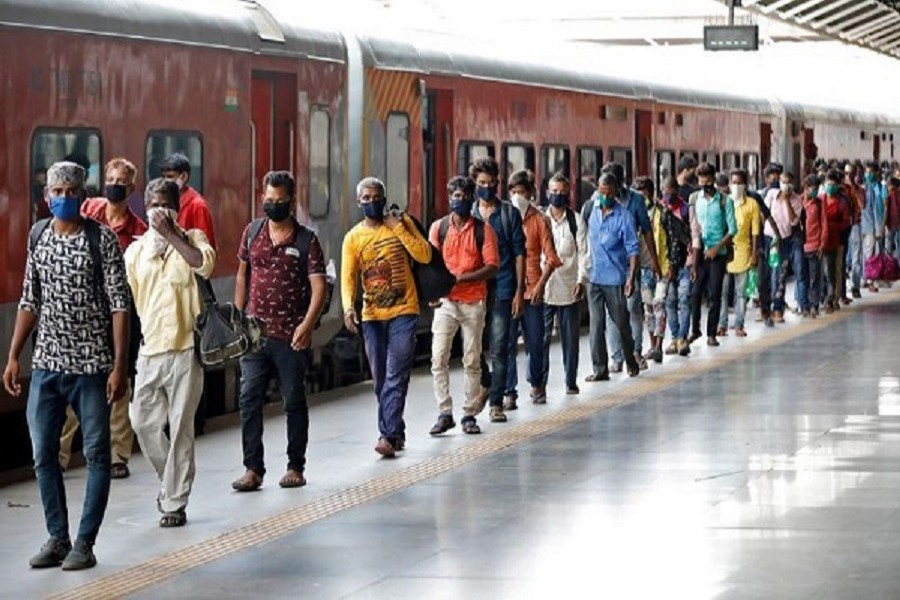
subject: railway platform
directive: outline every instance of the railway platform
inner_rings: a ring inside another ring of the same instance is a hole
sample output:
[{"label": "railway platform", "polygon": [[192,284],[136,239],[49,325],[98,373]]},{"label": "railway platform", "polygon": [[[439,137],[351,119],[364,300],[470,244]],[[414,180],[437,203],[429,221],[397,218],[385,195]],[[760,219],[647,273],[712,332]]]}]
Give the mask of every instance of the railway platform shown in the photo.
[{"label": "railway platform", "polygon": [[[0,488],[0,573],[5,583],[3,596],[21,598],[549,598],[897,598],[900,584],[900,291],[882,291],[827,317],[805,322],[794,316],[773,331],[749,319],[748,338],[725,337],[717,350],[695,343],[691,357],[670,357],[633,380],[622,374],[605,383],[582,383],[580,396],[564,396],[560,368],[553,369],[546,406],[522,402],[507,424],[482,423],[484,434],[468,437],[458,427],[437,438],[427,433],[437,413],[427,367],[413,374],[407,408],[408,446],[396,460],[381,459],[371,450],[377,438],[374,397],[367,383],[313,396],[306,488],[278,488],[284,461],[284,422],[277,405],[269,405],[265,438],[270,472],[260,492],[233,493],[229,483],[242,473],[239,431],[234,417],[222,419],[197,441],[197,473],[185,528],[160,529],[155,504],[156,478],[142,456],[133,457],[131,478],[113,482],[108,512],[96,546],[99,566],[84,573],[29,569],[27,562],[46,537],[35,481]],[[77,521],[85,480],[84,468],[66,473],[71,519]],[[587,336],[582,339],[581,378],[590,371]],[[454,393],[462,392],[458,369],[451,377]],[[560,351],[554,344],[551,357],[557,365]]]}]

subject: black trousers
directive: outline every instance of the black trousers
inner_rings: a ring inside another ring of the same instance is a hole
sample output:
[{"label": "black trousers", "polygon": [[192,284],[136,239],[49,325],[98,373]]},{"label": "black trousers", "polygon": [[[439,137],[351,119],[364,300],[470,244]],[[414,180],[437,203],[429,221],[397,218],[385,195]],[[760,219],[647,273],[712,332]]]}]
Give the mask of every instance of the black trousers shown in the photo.
[{"label": "black trousers", "polygon": [[700,332],[701,304],[705,290],[709,298],[709,308],[706,325],[707,337],[715,337],[722,308],[721,304],[723,284],[726,271],[726,257],[721,255],[709,261],[704,252],[700,261],[696,266],[697,277],[692,290],[691,302],[693,333],[698,336]]}]

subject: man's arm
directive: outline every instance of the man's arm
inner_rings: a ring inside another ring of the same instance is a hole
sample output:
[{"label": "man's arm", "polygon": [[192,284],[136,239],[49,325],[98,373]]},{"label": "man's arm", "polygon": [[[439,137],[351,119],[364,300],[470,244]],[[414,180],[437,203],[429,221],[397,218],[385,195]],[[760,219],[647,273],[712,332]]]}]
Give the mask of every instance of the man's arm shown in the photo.
[{"label": "man's arm", "polygon": [[248,297],[247,293],[248,289],[247,272],[247,263],[240,259],[235,281],[234,304],[238,310],[244,311],[246,307]]},{"label": "man's arm", "polygon": [[400,219],[392,216],[385,218],[384,222],[396,235],[414,261],[425,264],[430,262],[431,258],[432,245],[423,237],[409,215],[403,214]]},{"label": "man's arm", "polygon": [[27,309],[19,309],[17,315],[7,361],[3,376],[3,386],[12,397],[19,397],[21,393],[21,385],[18,380],[20,375],[19,357],[29,336],[34,328],[37,321],[37,315]]}]

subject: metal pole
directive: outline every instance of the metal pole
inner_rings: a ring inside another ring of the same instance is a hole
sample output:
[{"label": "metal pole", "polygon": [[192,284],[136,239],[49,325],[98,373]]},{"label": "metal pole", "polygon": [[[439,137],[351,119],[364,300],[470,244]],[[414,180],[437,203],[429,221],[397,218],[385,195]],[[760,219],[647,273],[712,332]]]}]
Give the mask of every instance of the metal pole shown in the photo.
[{"label": "metal pole", "polygon": [[735,4],[735,0],[727,0],[729,11],[729,26],[734,26]]}]

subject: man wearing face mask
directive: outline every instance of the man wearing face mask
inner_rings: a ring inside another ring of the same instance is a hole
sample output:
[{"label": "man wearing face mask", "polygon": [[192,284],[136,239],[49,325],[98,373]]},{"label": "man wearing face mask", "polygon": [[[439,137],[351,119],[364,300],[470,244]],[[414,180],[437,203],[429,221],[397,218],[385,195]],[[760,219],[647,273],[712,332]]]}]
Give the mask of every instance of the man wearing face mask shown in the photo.
[{"label": "man wearing face mask", "polygon": [[591,374],[586,377],[587,382],[606,381],[610,379],[606,335],[607,313],[622,332],[621,342],[629,376],[637,377],[641,370],[634,351],[626,299],[635,294],[634,286],[639,260],[639,247],[634,220],[631,214],[617,199],[618,180],[612,173],[603,173],[600,180],[598,192],[592,201],[593,205],[586,204],[582,209],[582,216],[587,223],[590,249],[590,284],[588,302],[590,314],[590,344],[593,369]]},{"label": "man wearing face mask", "polygon": [[[511,334],[515,321],[523,312],[525,284],[525,241],[521,213],[508,202],[501,201],[497,196],[497,188],[499,169],[496,161],[490,157],[480,157],[469,167],[469,176],[476,184],[476,202],[473,208],[473,217],[488,223],[496,234],[500,262],[496,278],[488,282],[487,321],[483,334],[481,370],[483,387],[489,390],[490,422],[507,422],[506,411],[516,408],[515,397],[504,397],[509,379],[508,354]],[[489,349],[491,362],[490,369],[487,363],[485,349]],[[517,368],[514,362],[511,369]]]},{"label": "man wearing face mask", "polygon": [[[107,163],[105,170],[105,197],[88,199],[81,205],[81,213],[83,217],[92,219],[110,228],[117,236],[123,254],[136,239],[147,231],[147,226],[130,208],[127,201],[134,191],[136,168],[131,162],[123,158],[115,158]],[[134,434],[128,416],[128,402],[132,394],[130,388],[126,393],[125,401],[114,403],[111,408],[110,429],[112,456],[111,475],[113,479],[127,478],[130,474],[128,463],[133,450]],[[67,417],[60,442],[60,463],[63,469],[68,468],[74,436],[78,428],[78,422],[72,407],[67,407]],[[129,362],[129,375],[134,376],[134,366],[140,341],[140,323],[135,312],[130,310],[131,324]]]},{"label": "man wearing face mask", "polygon": [[769,191],[765,199],[765,204],[770,210],[778,230],[774,229],[770,223],[766,222],[764,231],[767,245],[773,240],[780,237],[779,251],[781,260],[771,271],[771,285],[773,304],[773,318],[775,323],[784,322],[785,299],[787,267],[791,265],[795,278],[795,297],[798,308],[802,312],[803,299],[807,294],[806,287],[805,262],[802,239],[799,234],[801,214],[803,207],[803,199],[794,191],[794,179],[791,173],[783,172],[780,177],[780,187]]},{"label": "man wearing face mask", "polygon": [[366,177],[356,187],[358,204],[365,218],[345,235],[342,248],[341,291],[345,326],[352,333],[357,334],[361,320],[354,306],[359,279],[362,286],[362,331],[378,404],[378,421],[380,436],[374,450],[386,458],[391,458],[404,448],[406,439],[403,415],[411,370],[415,358],[416,328],[420,308],[410,260],[425,264],[431,260],[432,245],[420,234],[417,226],[408,215],[385,214],[386,201],[384,184],[375,177]]},{"label": "man wearing face mask", "polygon": [[824,298],[825,312],[830,313],[840,308],[838,278],[843,277],[838,268],[839,262],[838,257],[842,234],[851,227],[849,203],[843,196],[842,177],[840,170],[830,170],[827,175],[824,187],[825,191],[820,197],[825,215],[827,219],[827,228],[828,236],[824,244],[822,262],[822,267],[826,290]]},{"label": "man wearing face mask", "polygon": [[716,335],[721,309],[722,291],[731,240],[737,233],[734,203],[731,198],[718,191],[715,185],[715,169],[708,163],[703,163],[696,169],[701,188],[690,197],[690,215],[694,261],[690,271],[693,284],[691,303],[692,307],[692,322],[697,329],[691,333],[691,342],[701,337],[699,329],[703,293],[708,290],[709,306],[706,326],[708,346],[714,347],[719,345]]},{"label": "man wearing face mask", "polygon": [[462,331],[465,402],[463,406],[464,417],[461,422],[464,433],[476,434],[481,432],[476,420],[478,398],[482,393],[480,366],[481,346],[486,313],[487,281],[495,276],[499,263],[496,236],[491,226],[471,217],[475,184],[471,179],[457,176],[448,182],[450,214],[432,224],[428,240],[442,255],[446,266],[458,281],[435,310],[432,325],[432,372],[435,384],[435,395],[440,413],[437,421],[430,431],[430,435],[439,435],[454,427],[453,406],[449,384],[449,361],[454,338],[458,329]]},{"label": "man wearing face mask", "polygon": [[[641,237],[647,250],[640,267],[649,269],[658,280],[661,276],[655,240],[644,197],[640,192],[629,190],[626,184],[624,167],[612,161],[603,167],[602,172],[611,174],[617,181],[616,199],[631,215],[636,227],[637,235]],[[643,355],[643,305],[640,292],[626,298],[630,321],[630,326],[633,338],[633,346],[635,357],[642,370],[647,369],[649,365]],[[607,316],[607,335],[613,363],[612,372],[621,372],[623,361],[623,347],[619,328],[615,326],[611,316]],[[632,284],[635,288],[639,287],[641,281],[637,280]],[[640,269],[634,275],[639,278]]]},{"label": "man wearing face mask", "polygon": [[184,154],[176,153],[165,158],[160,165],[161,175],[166,178],[173,181],[178,185],[180,192],[180,206],[177,223],[185,231],[196,229],[203,231],[213,248],[217,248],[212,217],[207,200],[188,184],[191,173],[191,165],[189,160]]},{"label": "man wearing face mask", "polygon": [[[21,394],[19,357],[34,327],[38,326],[32,361],[32,373],[26,414],[33,445],[34,463],[49,540],[29,562],[34,569],[61,566],[65,570],[89,569],[97,564],[93,548],[106,509],[110,485],[109,405],[123,398],[127,380],[129,291],[121,250],[113,231],[79,215],[84,195],[85,170],[80,165],[61,161],[48,169],[46,197],[53,219],[36,222],[30,235],[23,290],[3,380],[6,391],[15,398]],[[59,458],[59,444],[67,404],[71,404],[82,427],[88,474],[81,521],[74,545],[70,542],[65,489]]]},{"label": "man wearing face mask", "polygon": [[[888,193],[882,182],[881,166],[875,161],[867,161],[865,168],[865,205],[862,211],[860,229],[863,241],[862,264],[875,255],[878,245],[883,244],[885,224],[885,203]],[[877,281],[868,281],[868,288],[870,292],[877,292],[879,288]]]},{"label": "man wearing face mask", "polygon": [[264,347],[241,358],[240,405],[244,475],[231,484],[236,491],[253,491],[261,486],[265,472],[263,437],[263,411],[270,380],[274,377],[277,381],[286,418],[288,464],[279,484],[282,488],[300,487],[306,483],[304,473],[308,440],[309,419],[305,383],[312,334],[324,304],[326,291],[324,255],[317,236],[293,217],[295,206],[295,181],[288,171],[274,171],[266,174],[263,180],[265,219],[254,221],[245,228],[238,254],[239,266],[235,284],[235,306],[266,323],[267,341]]},{"label": "man wearing face mask", "polygon": [[[756,202],[747,195],[747,173],[742,169],[736,169],[731,172],[730,198],[733,202],[735,219],[737,227],[736,233],[732,236],[733,257],[726,267],[727,271],[734,283],[735,313],[735,333],[737,337],[746,337],[744,326],[746,302],[744,291],[749,271],[757,267],[758,259],[758,243],[761,225],[759,208]],[[727,336],[728,322],[728,312],[727,308],[728,286],[723,286],[722,307],[717,336]]]},{"label": "man wearing face mask", "polygon": [[[144,196],[150,228],[147,234],[129,247],[125,254],[126,269],[137,312],[142,321],[143,342],[140,346],[134,394],[129,412],[143,453],[161,482],[156,505],[161,514],[159,527],[179,527],[186,524],[186,508],[194,477],[194,415],[199,404],[203,381],[203,372],[195,354],[193,328],[202,305],[197,277],[208,278],[214,269],[217,255],[199,228],[185,232],[176,223],[179,205],[179,191],[176,184],[169,180],[158,178],[148,182]],[[168,423],[168,435],[163,431]]]},{"label": "man wearing face mask", "polygon": [[[514,204],[522,215],[525,241],[525,304],[521,321],[528,357],[527,380],[531,385],[530,398],[534,404],[546,404],[546,393],[543,380],[544,310],[544,294],[547,281],[552,273],[562,264],[556,252],[552,231],[548,218],[533,202],[535,192],[534,175],[530,170],[520,170],[511,175],[508,183]],[[517,327],[511,331],[507,362],[508,369],[506,395],[515,397],[518,382],[516,368],[518,346],[517,341]]]},{"label": "man wearing face mask", "polygon": [[[844,169],[845,177],[844,186],[846,195],[851,201],[851,227],[846,244],[847,251],[845,257],[845,264],[849,271],[852,298],[857,299],[861,298],[861,289],[863,272],[862,249],[862,239],[860,230],[862,213],[865,207],[866,197],[866,189],[858,183],[861,179],[861,166],[851,162],[845,165]],[[846,289],[842,301],[845,305],[852,301],[846,297]]]}]

